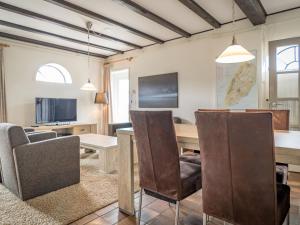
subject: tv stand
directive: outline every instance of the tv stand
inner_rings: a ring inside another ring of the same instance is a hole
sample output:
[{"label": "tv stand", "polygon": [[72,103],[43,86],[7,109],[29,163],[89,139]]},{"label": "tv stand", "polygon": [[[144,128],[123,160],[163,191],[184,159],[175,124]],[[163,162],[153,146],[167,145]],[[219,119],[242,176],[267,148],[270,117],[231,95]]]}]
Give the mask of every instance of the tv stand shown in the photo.
[{"label": "tv stand", "polygon": [[53,122],[55,123],[51,123],[43,124],[43,126],[59,126],[66,125],[70,125],[73,123],[69,122]]},{"label": "tv stand", "polygon": [[97,124],[95,123],[70,123],[68,124],[47,124],[36,127],[33,127],[35,131],[53,131],[57,132],[58,136],[74,135],[78,135],[83,134],[93,133],[97,134]]}]

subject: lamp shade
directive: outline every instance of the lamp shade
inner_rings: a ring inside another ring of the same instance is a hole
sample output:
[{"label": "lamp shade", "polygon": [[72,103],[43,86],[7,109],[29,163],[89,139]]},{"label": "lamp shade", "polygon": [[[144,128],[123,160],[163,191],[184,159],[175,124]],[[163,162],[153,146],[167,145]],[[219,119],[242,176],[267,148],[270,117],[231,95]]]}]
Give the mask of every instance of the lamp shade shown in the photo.
[{"label": "lamp shade", "polygon": [[106,92],[98,92],[100,93],[96,93],[95,100],[95,104],[108,104],[108,97]]},{"label": "lamp shade", "polygon": [[87,80],[89,81],[80,88],[80,89],[86,91],[96,91],[97,90],[95,86],[91,83],[90,79]]},{"label": "lamp shade", "polygon": [[236,44],[235,44],[226,48],[222,53],[216,60],[216,62],[221,63],[235,63],[249,61],[255,58],[256,57],[240,45]]}]

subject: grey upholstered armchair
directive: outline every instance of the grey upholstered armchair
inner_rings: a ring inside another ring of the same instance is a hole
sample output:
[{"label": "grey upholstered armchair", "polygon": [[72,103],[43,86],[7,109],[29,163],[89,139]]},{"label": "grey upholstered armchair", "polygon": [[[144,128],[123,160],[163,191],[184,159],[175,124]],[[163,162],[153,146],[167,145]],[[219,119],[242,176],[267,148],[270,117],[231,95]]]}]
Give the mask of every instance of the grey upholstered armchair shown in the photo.
[{"label": "grey upholstered armchair", "polygon": [[[27,137],[22,127],[16,126],[15,125],[2,123],[0,126],[0,164],[2,183],[13,193],[23,200],[27,200],[37,196],[51,192],[80,182],[80,150],[79,137],[76,136],[57,138],[55,133],[50,134],[37,137]],[[29,139],[31,139],[36,142],[31,143]]]}]

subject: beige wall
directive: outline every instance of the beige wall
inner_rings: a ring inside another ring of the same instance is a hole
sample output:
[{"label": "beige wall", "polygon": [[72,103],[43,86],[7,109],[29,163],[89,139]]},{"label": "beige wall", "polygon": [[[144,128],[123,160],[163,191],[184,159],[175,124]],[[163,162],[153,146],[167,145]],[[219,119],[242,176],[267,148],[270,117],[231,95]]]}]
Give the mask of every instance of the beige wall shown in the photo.
[{"label": "beige wall", "polygon": [[[222,27],[221,29],[195,36],[189,39],[182,39],[151,47],[146,48],[142,50],[137,50],[130,52],[123,56],[111,57],[112,60],[129,56],[135,57],[130,63],[115,63],[111,69],[130,68],[131,109],[138,109],[138,89],[137,85],[138,77],[173,72],[179,72],[179,108],[172,109],[175,116],[179,116],[188,122],[194,122],[194,117],[193,112],[198,108],[207,108],[216,107],[216,67],[215,58],[231,43],[233,26],[231,24]],[[270,40],[300,36],[300,10],[296,10],[288,13],[280,14],[269,17],[267,23],[261,26],[253,27],[247,19],[237,23],[235,28],[237,38],[239,43],[249,50],[257,50],[257,70],[259,85],[259,104],[262,108],[265,104],[265,100],[268,96],[268,75],[266,71],[267,65],[267,43]]]},{"label": "beige wall", "polygon": [[[87,70],[87,57],[85,56],[52,49],[36,47],[16,42],[10,42],[4,39],[0,41],[11,45],[11,47],[5,49],[5,67],[7,91],[8,121],[16,124],[28,126],[34,124],[35,120],[35,111],[34,107],[35,97],[71,98],[78,98],[78,121],[83,122],[100,122],[100,106],[93,103],[94,99],[94,93],[85,92],[80,90],[80,87],[86,82],[88,77]],[[39,67],[48,63],[57,63],[65,67],[70,73],[74,82],[69,85],[55,84],[39,82],[35,81],[35,76]],[[101,66],[102,62],[97,59],[92,59],[90,66],[91,81],[96,85],[100,87]]]}]

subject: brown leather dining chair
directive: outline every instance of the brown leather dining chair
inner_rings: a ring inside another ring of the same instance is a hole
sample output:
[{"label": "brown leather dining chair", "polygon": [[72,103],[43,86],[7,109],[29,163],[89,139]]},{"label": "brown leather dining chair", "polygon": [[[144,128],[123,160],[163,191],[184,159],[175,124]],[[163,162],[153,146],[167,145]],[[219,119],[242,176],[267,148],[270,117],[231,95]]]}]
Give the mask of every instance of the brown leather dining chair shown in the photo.
[{"label": "brown leather dining chair", "polygon": [[[289,110],[285,110],[259,109],[246,109],[246,112],[270,112],[272,113],[273,123],[273,129],[278,130],[283,130],[288,131],[289,129]],[[276,172],[277,182],[284,183],[286,184],[288,179],[288,164],[282,163],[276,163],[276,168],[277,174]]]},{"label": "brown leather dining chair", "polygon": [[246,112],[271,112],[273,116],[273,128],[276,130],[289,130],[289,110],[269,109],[246,109]]},{"label": "brown leather dining chair", "polygon": [[142,200],[142,192],[165,201],[176,204],[176,208],[175,225],[179,224],[179,207],[180,201],[201,189],[201,167],[195,164],[186,162],[180,162],[179,157],[179,152],[176,139],[175,131],[172,119],[172,111],[131,111],[130,113],[134,131],[137,146],[140,184],[141,189],[140,193],[139,214],[138,219],[140,224]]},{"label": "brown leather dining chair", "polygon": [[203,224],[206,224],[208,216],[211,216],[233,224],[244,225],[282,225],[285,220],[289,223],[290,193],[290,189],[288,185],[276,183],[275,174],[275,165],[274,138],[271,113],[256,113],[204,112],[195,112],[196,121],[198,132],[202,163],[202,178]]},{"label": "brown leather dining chair", "polygon": [[[199,153],[191,153],[187,154],[183,154],[180,156],[180,160],[183,161],[193,163],[200,165],[201,165],[201,158]],[[199,112],[230,112],[230,110],[228,109],[198,109]]]}]

